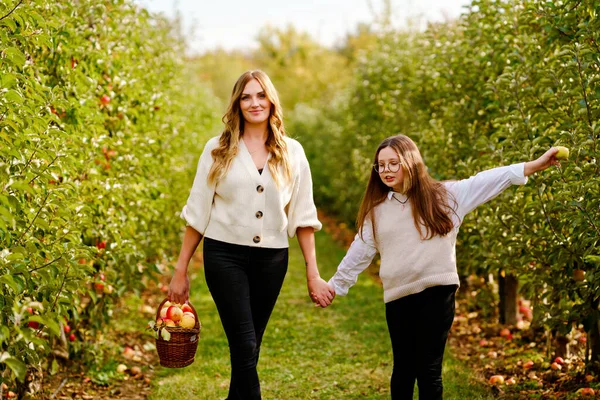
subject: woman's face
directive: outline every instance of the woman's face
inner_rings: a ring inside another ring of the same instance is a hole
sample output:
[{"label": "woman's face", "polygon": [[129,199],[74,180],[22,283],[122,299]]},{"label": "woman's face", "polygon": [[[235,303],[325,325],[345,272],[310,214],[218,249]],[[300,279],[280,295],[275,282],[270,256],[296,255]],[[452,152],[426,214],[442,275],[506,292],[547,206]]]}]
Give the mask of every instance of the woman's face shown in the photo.
[{"label": "woman's face", "polygon": [[240,98],[240,107],[246,122],[252,124],[259,124],[268,120],[270,113],[272,103],[268,99],[264,90],[260,84],[256,79],[251,79],[246,85]]},{"label": "woman's face", "polygon": [[386,147],[381,149],[378,155],[378,159],[377,163],[379,175],[383,183],[397,192],[402,192],[402,186],[404,177],[403,175],[403,171],[398,154],[392,147]]}]

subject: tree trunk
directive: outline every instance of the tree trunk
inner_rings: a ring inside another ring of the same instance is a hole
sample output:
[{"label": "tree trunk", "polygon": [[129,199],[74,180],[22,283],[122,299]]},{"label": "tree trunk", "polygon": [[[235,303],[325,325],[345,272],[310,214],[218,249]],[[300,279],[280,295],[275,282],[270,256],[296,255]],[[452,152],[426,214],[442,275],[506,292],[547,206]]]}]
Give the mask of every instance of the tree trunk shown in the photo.
[{"label": "tree trunk", "polygon": [[593,370],[600,373],[600,321],[596,317],[595,320],[591,327],[590,331],[588,334],[588,339],[591,351],[590,365]]},{"label": "tree trunk", "polygon": [[568,358],[569,354],[569,339],[565,336],[561,335],[556,332],[553,332],[554,340],[554,358],[557,357]]},{"label": "tree trunk", "polygon": [[502,324],[514,325],[517,323],[518,301],[518,279],[513,275],[508,275],[504,276],[504,271],[500,272],[498,277],[499,281],[499,296],[500,300],[499,307],[499,322]]}]

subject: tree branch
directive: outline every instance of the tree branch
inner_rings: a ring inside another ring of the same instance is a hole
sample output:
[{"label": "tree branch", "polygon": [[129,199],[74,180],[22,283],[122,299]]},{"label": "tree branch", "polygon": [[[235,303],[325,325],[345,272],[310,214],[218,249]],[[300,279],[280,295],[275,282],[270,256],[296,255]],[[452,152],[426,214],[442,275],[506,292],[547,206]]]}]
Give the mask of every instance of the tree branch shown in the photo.
[{"label": "tree branch", "polygon": [[0,18],[0,21],[6,18],[13,13],[16,9],[17,8],[23,3],[23,0],[20,0],[11,11],[7,14]]}]

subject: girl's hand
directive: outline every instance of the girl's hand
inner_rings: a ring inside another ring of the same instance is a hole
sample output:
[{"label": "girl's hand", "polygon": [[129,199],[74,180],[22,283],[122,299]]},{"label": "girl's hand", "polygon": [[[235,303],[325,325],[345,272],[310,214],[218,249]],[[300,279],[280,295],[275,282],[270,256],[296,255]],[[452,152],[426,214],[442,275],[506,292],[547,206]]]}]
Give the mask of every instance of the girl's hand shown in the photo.
[{"label": "girl's hand", "polygon": [[330,305],[335,297],[335,291],[326,281],[319,277],[307,280],[308,288],[311,299],[317,307],[326,307]]},{"label": "girl's hand", "polygon": [[169,286],[168,300],[176,304],[184,304],[188,300],[189,296],[189,290],[190,284],[189,279],[186,273],[181,273],[176,269]]},{"label": "girl's hand", "polygon": [[560,162],[555,157],[558,150],[556,147],[552,147],[536,160],[525,163],[524,175],[528,176],[536,172],[544,170],[553,165],[560,166]]}]

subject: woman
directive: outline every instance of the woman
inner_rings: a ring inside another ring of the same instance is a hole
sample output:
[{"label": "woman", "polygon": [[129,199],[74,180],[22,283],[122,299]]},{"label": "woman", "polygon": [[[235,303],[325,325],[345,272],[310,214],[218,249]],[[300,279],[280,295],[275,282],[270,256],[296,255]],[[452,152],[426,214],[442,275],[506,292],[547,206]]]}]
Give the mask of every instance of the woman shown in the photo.
[{"label": "woman", "polygon": [[228,109],[223,118],[225,127],[221,135],[208,141],[201,156],[193,186],[182,216],[187,222],[183,243],[170,286],[169,299],[176,303],[184,303],[189,297],[188,263],[203,236],[204,267],[207,284],[216,305],[229,343],[232,368],[229,399],[262,399],[257,371],[257,364],[263,335],[283,283],[288,263],[288,236],[297,236],[305,261],[308,288],[312,299],[317,306],[326,307],[336,295],[333,289],[320,277],[316,261],[314,231],[321,229],[312,195],[312,181],[308,162],[300,144],[285,135],[281,108],[276,90],[267,75],[261,71],[248,71],[241,75],[234,86]]},{"label": "woman", "polygon": [[387,322],[393,350],[394,364],[391,382],[392,399],[412,400],[415,381],[419,382],[419,399],[441,400],[443,392],[441,371],[444,351],[448,334],[454,319],[455,295],[459,282],[456,266],[455,244],[459,227],[467,213],[496,196],[513,184],[525,184],[528,176],[558,163],[555,157],[557,149],[552,148],[536,160],[485,171],[463,181],[439,182],[430,177],[416,144],[407,136],[398,135],[384,139],[375,153],[373,169],[359,211],[357,222],[359,232],[330,282],[338,295],[346,295],[350,287],[356,283],[357,277],[371,262],[377,251],[381,257],[380,276],[383,283]]}]

